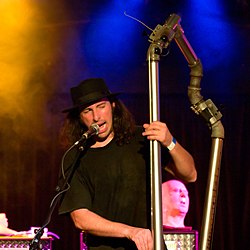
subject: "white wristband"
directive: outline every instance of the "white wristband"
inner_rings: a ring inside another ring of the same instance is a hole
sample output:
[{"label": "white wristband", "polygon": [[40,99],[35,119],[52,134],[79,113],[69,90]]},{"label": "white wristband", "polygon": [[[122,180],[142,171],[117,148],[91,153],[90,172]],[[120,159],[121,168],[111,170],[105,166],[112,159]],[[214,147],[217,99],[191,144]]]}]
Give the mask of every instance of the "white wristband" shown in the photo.
[{"label": "white wristband", "polygon": [[176,138],[175,140],[174,136],[169,146],[167,146],[168,150],[170,151],[175,147],[176,143]]}]

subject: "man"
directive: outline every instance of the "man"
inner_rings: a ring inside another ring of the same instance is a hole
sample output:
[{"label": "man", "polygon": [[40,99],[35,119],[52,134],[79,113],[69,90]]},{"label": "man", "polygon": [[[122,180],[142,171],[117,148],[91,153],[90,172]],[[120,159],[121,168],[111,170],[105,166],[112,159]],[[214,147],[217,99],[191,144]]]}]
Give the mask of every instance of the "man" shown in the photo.
[{"label": "man", "polygon": [[75,87],[71,88],[71,95],[74,106],[63,111],[68,113],[62,131],[63,144],[68,148],[81,137],[83,133],[89,129],[92,124],[96,124],[100,127],[98,135],[90,137],[84,145],[84,150],[79,154],[76,148],[66,157],[65,172],[75,164],[75,171],[69,182],[70,187],[63,198],[59,210],[59,214],[69,213],[76,227],[87,232],[87,244],[89,249],[102,249],[153,250],[153,241],[150,229],[150,173],[148,140],[156,140],[161,143],[164,153],[163,162],[167,164],[163,167],[178,177],[191,182],[196,180],[196,170],[192,156],[174,139],[165,123],[158,121],[149,124],[144,124],[143,128],[135,126],[131,113],[127,109],[121,101],[117,99],[118,93],[111,93],[102,79],[94,78],[83,81]]},{"label": "man", "polygon": [[162,218],[164,226],[172,228],[183,228],[185,227],[184,222],[184,220],[189,208],[189,198],[188,191],[186,187],[181,181],[175,180],[171,180],[164,182],[162,185],[162,205],[163,209],[162,210],[163,214]]}]

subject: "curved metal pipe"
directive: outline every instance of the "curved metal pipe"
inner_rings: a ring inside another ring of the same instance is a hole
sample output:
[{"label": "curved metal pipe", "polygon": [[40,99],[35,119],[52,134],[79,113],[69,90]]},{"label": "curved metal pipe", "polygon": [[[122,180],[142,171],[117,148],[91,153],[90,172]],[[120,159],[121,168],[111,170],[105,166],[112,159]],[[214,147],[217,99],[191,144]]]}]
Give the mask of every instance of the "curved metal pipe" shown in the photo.
[{"label": "curved metal pipe", "polygon": [[190,84],[188,88],[188,96],[192,105],[191,108],[197,115],[201,115],[205,120],[211,130],[212,144],[211,148],[209,169],[207,186],[204,207],[202,225],[200,237],[199,249],[202,250],[209,249],[212,247],[212,243],[213,227],[214,223],[217,200],[219,183],[219,179],[220,167],[223,143],[224,135],[224,129],[222,124],[220,120],[222,116],[220,112],[211,100],[204,101],[202,96],[200,93],[200,82],[203,75],[202,70],[202,65],[200,61],[195,54],[192,48],[188,42],[181,27],[179,26],[176,31],[176,35],[174,38],[189,64],[191,70],[190,75]]},{"label": "curved metal pipe", "polygon": [[[187,61],[190,68],[190,84],[188,87],[188,96],[191,103],[191,109],[198,115],[204,118],[211,131],[212,142],[210,162],[208,179],[201,232],[200,237],[200,250],[210,249],[212,236],[218,190],[220,166],[224,135],[224,129],[220,120],[222,116],[220,112],[210,99],[205,101],[204,101],[200,91],[201,91],[200,84],[203,73],[202,65],[185,36],[183,30],[180,25],[180,17],[173,13],[166,21],[164,25],[157,25],[155,29],[148,39],[152,44],[148,50],[147,59],[149,62],[149,74],[150,96],[150,116],[151,121],[158,119],[158,103],[159,99],[158,88],[158,63],[163,48],[167,47],[173,39],[175,40],[180,49]],[[154,160],[155,156],[157,159],[160,155],[157,143],[152,142],[151,149],[151,165],[153,166],[151,169],[151,187],[152,201],[153,205],[151,206],[152,212],[152,222],[155,241],[155,250],[163,250],[162,246],[158,243],[162,242],[159,237],[157,237],[156,233],[160,233],[159,225],[162,226],[160,212],[155,216],[155,210],[161,211],[161,191],[158,191],[158,187],[160,190],[159,179],[161,173],[156,171],[159,165],[159,160]]]}]

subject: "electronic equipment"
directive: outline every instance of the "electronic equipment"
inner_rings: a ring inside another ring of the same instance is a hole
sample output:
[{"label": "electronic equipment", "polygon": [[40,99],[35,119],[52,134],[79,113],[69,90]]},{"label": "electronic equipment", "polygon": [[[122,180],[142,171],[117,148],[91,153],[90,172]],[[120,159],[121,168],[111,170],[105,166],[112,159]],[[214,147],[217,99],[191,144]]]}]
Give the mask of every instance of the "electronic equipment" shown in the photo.
[{"label": "electronic equipment", "polygon": [[194,230],[179,230],[172,229],[170,230],[164,230],[163,235],[164,241],[166,245],[168,250],[198,250],[198,231]]}]

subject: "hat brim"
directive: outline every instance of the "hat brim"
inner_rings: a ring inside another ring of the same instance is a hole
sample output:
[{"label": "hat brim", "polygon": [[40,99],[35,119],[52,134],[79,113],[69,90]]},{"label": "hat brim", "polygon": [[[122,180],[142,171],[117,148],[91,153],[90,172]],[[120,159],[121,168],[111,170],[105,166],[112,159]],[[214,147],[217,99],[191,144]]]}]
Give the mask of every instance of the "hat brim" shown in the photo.
[{"label": "hat brim", "polygon": [[66,113],[76,110],[80,108],[84,108],[88,106],[92,103],[94,103],[104,98],[110,98],[115,97],[121,94],[120,92],[118,93],[112,93],[108,95],[104,95],[90,99],[86,102],[81,103],[72,107],[64,109],[63,111],[62,109],[62,113]]}]

